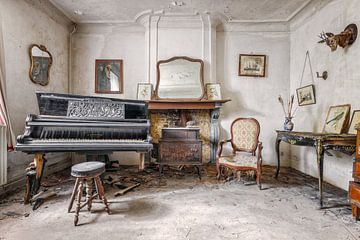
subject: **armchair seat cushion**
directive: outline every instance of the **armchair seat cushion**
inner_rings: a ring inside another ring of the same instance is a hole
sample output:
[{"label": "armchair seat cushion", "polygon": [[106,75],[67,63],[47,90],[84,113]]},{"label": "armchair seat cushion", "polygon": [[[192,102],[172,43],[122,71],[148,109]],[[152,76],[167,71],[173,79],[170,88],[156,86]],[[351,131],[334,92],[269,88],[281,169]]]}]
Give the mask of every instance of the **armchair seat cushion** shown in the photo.
[{"label": "armchair seat cushion", "polygon": [[219,157],[219,164],[222,164],[230,166],[239,167],[249,167],[256,168],[258,159],[257,156],[249,155],[251,154],[241,153],[235,153],[237,154],[227,156],[223,156]]}]

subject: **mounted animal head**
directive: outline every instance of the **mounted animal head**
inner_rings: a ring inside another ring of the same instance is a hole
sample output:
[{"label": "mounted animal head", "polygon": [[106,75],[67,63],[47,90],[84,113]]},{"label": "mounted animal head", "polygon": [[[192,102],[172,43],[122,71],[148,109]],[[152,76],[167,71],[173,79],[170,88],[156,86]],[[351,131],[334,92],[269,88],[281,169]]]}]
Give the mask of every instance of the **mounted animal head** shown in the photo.
[{"label": "mounted animal head", "polygon": [[340,33],[335,35],[335,34],[329,32],[325,33],[325,32],[320,33],[319,37],[322,39],[317,43],[325,43],[330,47],[332,51],[336,50],[338,46],[344,48],[350,45],[356,40],[357,34],[357,28],[355,24],[351,24],[345,28],[345,30]]}]

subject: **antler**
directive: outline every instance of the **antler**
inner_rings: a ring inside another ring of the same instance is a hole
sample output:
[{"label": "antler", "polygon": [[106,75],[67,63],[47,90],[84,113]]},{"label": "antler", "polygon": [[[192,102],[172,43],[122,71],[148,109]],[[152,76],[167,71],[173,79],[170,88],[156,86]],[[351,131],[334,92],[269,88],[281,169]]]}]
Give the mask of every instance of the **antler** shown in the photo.
[{"label": "antler", "polygon": [[326,35],[324,31],[321,33],[320,33],[318,37],[321,39],[323,39],[317,43],[322,43],[326,42],[326,41],[328,38],[327,33]]}]

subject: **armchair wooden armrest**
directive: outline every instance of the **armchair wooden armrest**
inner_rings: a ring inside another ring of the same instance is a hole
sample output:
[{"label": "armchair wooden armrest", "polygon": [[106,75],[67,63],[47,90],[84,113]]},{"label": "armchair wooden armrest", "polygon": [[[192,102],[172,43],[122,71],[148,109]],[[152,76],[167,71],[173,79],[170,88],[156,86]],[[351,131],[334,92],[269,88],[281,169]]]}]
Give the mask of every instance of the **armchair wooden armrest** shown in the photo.
[{"label": "armchair wooden armrest", "polygon": [[258,162],[259,160],[262,161],[262,148],[263,150],[262,142],[259,142],[258,145]]},{"label": "armchair wooden armrest", "polygon": [[231,139],[227,139],[229,140],[224,140],[220,141],[219,145],[219,149],[217,155],[218,159],[220,157],[223,149],[223,144],[230,142],[231,142]]}]

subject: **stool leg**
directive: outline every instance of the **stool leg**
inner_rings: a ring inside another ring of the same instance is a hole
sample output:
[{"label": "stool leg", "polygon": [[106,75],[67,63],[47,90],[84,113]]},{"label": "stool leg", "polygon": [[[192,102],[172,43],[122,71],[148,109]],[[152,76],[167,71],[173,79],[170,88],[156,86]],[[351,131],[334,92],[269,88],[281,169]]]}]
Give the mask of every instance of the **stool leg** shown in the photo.
[{"label": "stool leg", "polygon": [[92,178],[87,180],[86,190],[87,196],[86,194],[86,199],[88,206],[88,211],[91,211],[92,201],[92,190],[93,184],[93,180]]},{"label": "stool leg", "polygon": [[74,225],[76,226],[78,222],[79,212],[80,211],[81,199],[83,191],[83,179],[80,179],[79,182],[78,192],[77,199],[77,203],[75,211]]},{"label": "stool leg", "polygon": [[105,206],[105,210],[106,210],[108,214],[110,214],[110,210],[108,206],[107,200],[105,196],[104,190],[101,180],[99,176],[95,177],[95,182],[98,190],[98,194],[100,197],[100,198],[103,202]]},{"label": "stool leg", "polygon": [[76,178],[75,184],[71,197],[70,202],[68,208],[68,212],[69,214],[72,208],[75,197],[76,192],[79,184],[79,180],[80,179]]}]

